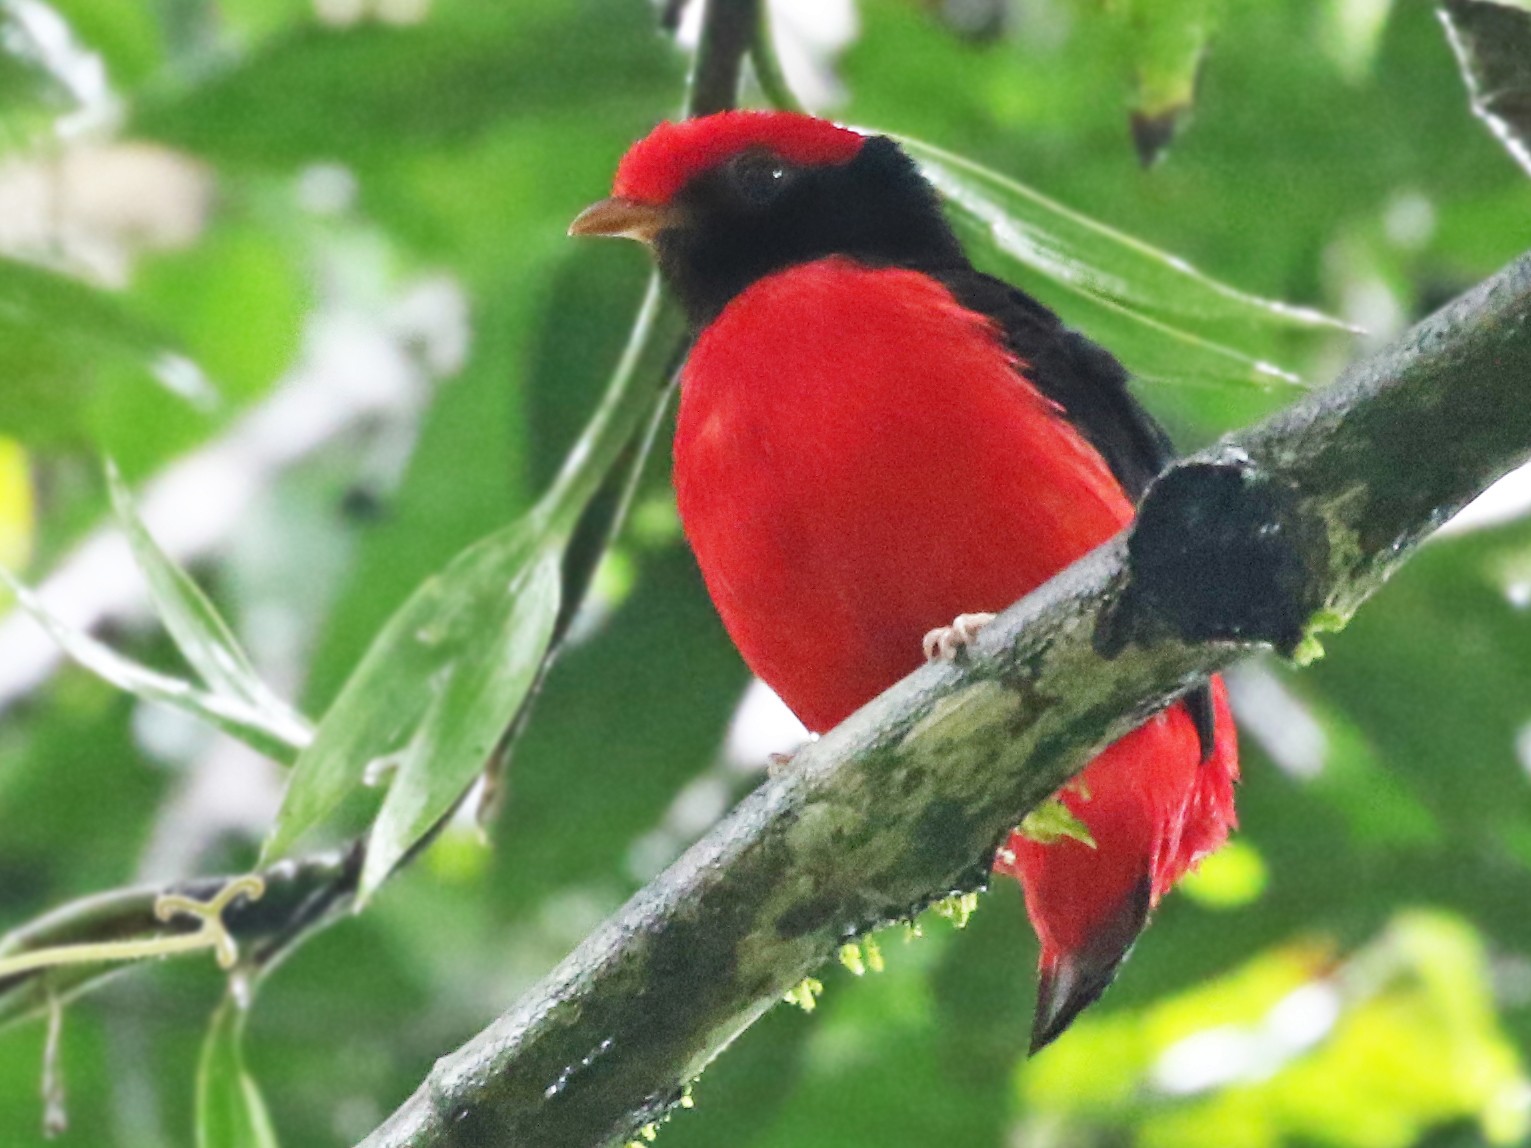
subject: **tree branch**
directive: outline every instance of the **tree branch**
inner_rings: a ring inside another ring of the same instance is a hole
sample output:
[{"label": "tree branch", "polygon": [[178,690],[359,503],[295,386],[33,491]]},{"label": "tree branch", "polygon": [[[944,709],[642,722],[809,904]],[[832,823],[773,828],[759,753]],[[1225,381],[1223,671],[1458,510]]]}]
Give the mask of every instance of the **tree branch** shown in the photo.
[{"label": "tree branch", "polygon": [[1349,614],[1425,536],[1496,478],[1531,456],[1531,258],[1529,254],[1413,330],[1390,349],[1352,368],[1337,385],[1169,470],[1147,494],[1133,533],[1112,540],[1000,616],[958,665],[928,666],[911,675],[798,756],[789,775],[769,781],[581,945],[537,987],[464,1047],[442,1059],[413,1097],[364,1142],[364,1148],[584,1148],[621,1143],[680,1100],[683,1089],[726,1045],[850,936],[915,913],[936,898],[981,884],[1002,836],[1095,754],[1206,675],[1267,642],[1290,653]]},{"label": "tree branch", "polygon": [[699,0],[705,4],[701,22],[700,38],[690,82],[685,112],[688,117],[698,117],[733,108],[736,102],[744,60],[754,41],[759,22],[760,0]]}]

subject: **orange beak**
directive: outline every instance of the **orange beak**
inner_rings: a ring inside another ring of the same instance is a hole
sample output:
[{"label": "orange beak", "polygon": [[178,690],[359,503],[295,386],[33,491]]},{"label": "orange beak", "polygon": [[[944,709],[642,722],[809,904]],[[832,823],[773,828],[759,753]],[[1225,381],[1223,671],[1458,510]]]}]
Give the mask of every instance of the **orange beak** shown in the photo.
[{"label": "orange beak", "polygon": [[593,204],[580,213],[571,224],[568,231],[569,236],[600,236],[628,238],[652,245],[660,231],[675,225],[675,211],[668,206],[645,203],[619,197],[610,197]]}]

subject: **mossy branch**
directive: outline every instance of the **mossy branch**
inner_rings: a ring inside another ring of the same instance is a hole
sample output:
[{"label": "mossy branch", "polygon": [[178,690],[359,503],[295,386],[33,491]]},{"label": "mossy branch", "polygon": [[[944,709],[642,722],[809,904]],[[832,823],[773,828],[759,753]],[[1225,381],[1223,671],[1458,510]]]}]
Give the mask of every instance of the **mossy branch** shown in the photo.
[{"label": "mossy branch", "polygon": [[418,1091],[364,1142],[364,1148],[590,1148],[624,1143],[682,1101],[687,1084],[745,1028],[856,935],[982,881],[998,841],[1097,752],[1205,676],[1255,648],[1307,649],[1314,632],[1348,616],[1429,533],[1498,477],[1531,456],[1531,259],[1530,253],[1316,395],[1170,469],[1147,494],[1135,530],[1113,539],[999,617],[958,664],[922,668],[805,750],[583,943],[541,983],[467,1045],[440,1060]]}]

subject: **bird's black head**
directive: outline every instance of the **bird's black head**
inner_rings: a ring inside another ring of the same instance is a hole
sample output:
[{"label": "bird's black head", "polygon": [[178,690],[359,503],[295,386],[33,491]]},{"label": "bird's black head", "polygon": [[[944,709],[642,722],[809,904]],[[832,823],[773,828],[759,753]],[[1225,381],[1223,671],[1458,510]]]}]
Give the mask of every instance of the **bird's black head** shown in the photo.
[{"label": "bird's black head", "polygon": [[874,265],[941,269],[966,262],[935,195],[910,158],[888,137],[866,137],[812,117],[783,113],[734,112],[661,127],[631,150],[619,169],[614,196],[588,209],[574,224],[570,233],[621,235],[651,243],[661,270],[697,328],[708,323],[736,295],[758,279],[789,266],[840,254]]}]

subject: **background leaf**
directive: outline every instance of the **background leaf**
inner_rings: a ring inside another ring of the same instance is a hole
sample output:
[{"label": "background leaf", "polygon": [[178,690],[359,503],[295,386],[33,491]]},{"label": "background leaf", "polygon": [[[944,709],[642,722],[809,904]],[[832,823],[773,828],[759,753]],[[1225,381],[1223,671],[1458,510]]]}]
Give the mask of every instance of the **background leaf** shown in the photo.
[{"label": "background leaf", "polygon": [[0,148],[9,149],[26,141],[49,124],[55,115],[78,108],[78,100],[66,77],[60,74],[56,50],[51,52],[39,36],[37,26],[39,14],[34,10],[27,19],[13,4],[0,5],[0,36],[7,49],[0,57]]},{"label": "background leaf", "polygon": [[204,408],[214,400],[214,393],[196,365],[173,348],[168,336],[132,313],[118,298],[70,277],[27,263],[0,258],[0,368],[6,372],[7,384],[0,402],[0,430],[34,441],[87,436],[111,438],[112,430],[100,417],[113,388],[140,394],[154,385]]},{"label": "background leaf", "polygon": [[1141,162],[1147,167],[1160,159],[1190,113],[1194,101],[1196,84],[1205,53],[1220,18],[1221,0],[1125,0],[1126,18],[1133,47],[1135,91],[1130,121],[1133,139]]},{"label": "background leaf", "polygon": [[1501,0],[1444,0],[1440,10],[1471,94],[1474,109],[1525,170],[1531,175],[1531,7]]},{"label": "background leaf", "polygon": [[[597,4],[586,0],[559,15],[534,5],[482,9],[449,27],[435,20],[401,28],[373,22],[343,29],[308,24],[274,39],[249,58],[201,79],[193,88],[144,102],[134,126],[137,132],[230,162],[281,165],[322,158],[365,164],[382,162],[403,148],[465,147],[501,120],[568,112],[571,99],[593,114],[632,98],[661,97],[675,90],[680,60],[666,57],[641,6]],[[576,44],[566,36],[571,23],[584,29]]]},{"label": "background leaf", "polygon": [[394,784],[405,783],[397,798],[391,793],[373,840],[383,860],[369,860],[369,879],[376,883],[416,838],[445,810],[442,794],[455,783],[456,790],[445,806],[464,790],[518,707],[546,647],[557,608],[557,564],[565,542],[535,517],[509,526],[472,546],[419,588],[384,627],[318,727],[314,741],[299,757],[265,851],[267,857],[279,857],[301,836],[322,823],[365,779],[369,771],[397,769]]},{"label": "background leaf", "polygon": [[197,1071],[197,1148],[279,1148],[267,1109],[255,1082],[245,1067],[242,1046],[246,1012],[229,994],[215,1011],[205,1039]]},{"label": "background leaf", "polygon": [[1181,377],[1249,382],[1261,385],[1298,381],[1295,375],[1223,341],[1230,324],[1282,327],[1341,328],[1343,323],[1319,312],[1253,296],[1204,275],[1187,262],[1083,216],[1002,175],[922,142],[901,139],[940,191],[970,245],[999,259],[999,273],[1014,275],[1014,266],[1042,275],[1124,320],[1139,341],[1162,347],[1161,354],[1182,364]]},{"label": "background leaf", "polygon": [[491,595],[488,586],[463,587],[462,617],[473,627],[474,642],[464,646],[440,680],[432,681],[437,691],[401,757],[387,795],[369,839],[360,895],[364,899],[386,879],[399,859],[457,802],[487,761],[490,753],[527,697],[551,638],[559,606],[562,548],[544,544],[533,551],[506,584],[497,571],[488,578],[500,583]]},{"label": "background leaf", "polygon": [[139,664],[57,617],[34,593],[0,565],[0,584],[8,588],[19,606],[36,621],[72,660],[110,684],[146,701],[162,703],[199,718],[278,760],[289,760],[302,745],[292,739],[300,734],[287,721],[273,722],[269,714],[240,700],[200,689],[181,679],[171,677]]},{"label": "background leaf", "polygon": [[926,143],[901,139],[953,206],[968,216],[987,223],[1002,249],[1025,264],[1082,293],[1160,316],[1283,326],[1344,329],[1344,323],[1321,312],[1251,295],[1203,274],[1186,261],[1078,213],[1008,177]]},{"label": "background leaf", "polygon": [[312,739],[312,730],[306,720],[271,691],[252,666],[246,653],[211,603],[190,578],[166,556],[151,537],[137,513],[131,495],[114,463],[108,462],[107,475],[115,512],[153,595],[158,616],[170,632],[183,656],[214,694],[226,696],[263,715],[266,727],[281,731],[288,746],[304,746]]}]

